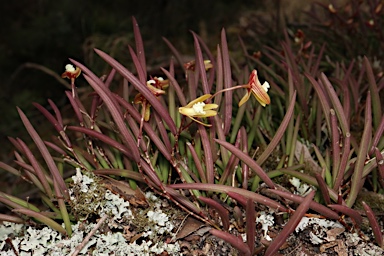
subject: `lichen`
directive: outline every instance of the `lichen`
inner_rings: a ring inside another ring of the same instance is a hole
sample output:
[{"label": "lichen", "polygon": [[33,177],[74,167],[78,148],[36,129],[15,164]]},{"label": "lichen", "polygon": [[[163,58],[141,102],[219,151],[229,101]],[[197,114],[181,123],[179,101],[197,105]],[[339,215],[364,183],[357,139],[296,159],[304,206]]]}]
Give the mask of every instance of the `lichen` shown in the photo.
[{"label": "lichen", "polygon": [[332,229],[337,228],[343,228],[343,226],[338,222],[332,221],[325,219],[313,218],[303,217],[300,222],[295,229],[296,233],[301,232],[308,228],[309,232],[309,235],[311,243],[316,245],[321,244],[328,241],[327,235],[327,231],[332,228]]},{"label": "lichen", "polygon": [[311,192],[313,188],[307,184],[302,182],[301,180],[295,177],[291,177],[293,178],[289,179],[290,183],[294,186],[297,192],[294,193],[302,196],[306,196],[309,192]]},{"label": "lichen", "polygon": [[[83,228],[81,223],[73,225],[73,235],[69,238],[65,237],[59,233],[47,227],[40,230],[29,227],[24,235],[13,238],[12,243],[19,256],[36,255],[71,255],[79,244],[83,241],[84,237],[91,231],[95,224],[91,223],[87,225]],[[169,244],[162,242],[142,241],[140,245],[135,242],[130,243],[123,237],[122,233],[118,232],[103,234],[97,232],[81,251],[78,255],[94,255],[107,256],[114,255],[147,255],[160,254],[165,251],[170,255],[179,255],[180,247],[178,243],[173,244]],[[11,249],[5,251],[5,241],[0,246],[0,256],[17,256]],[[19,230],[24,226],[21,224],[14,224]],[[12,224],[5,223],[1,226],[8,227]]]},{"label": "lichen", "polygon": [[[99,255],[104,256],[117,255],[148,255],[161,254],[165,252],[169,255],[180,255],[180,246],[178,242],[170,243],[165,242],[166,237],[175,237],[173,220],[177,214],[170,214],[161,210],[165,206],[169,206],[167,202],[158,198],[152,193],[146,194],[150,207],[144,209],[131,207],[129,203],[100,185],[100,178],[90,173],[83,173],[78,169],[76,175],[72,177],[73,183],[70,190],[71,202],[75,215],[83,217],[80,221],[72,226],[73,233],[71,237],[67,237],[48,227],[40,228],[27,227],[21,224],[16,224],[5,222],[0,226],[0,256],[12,256],[16,255],[4,240],[12,235],[11,241],[19,256],[34,255],[71,255],[79,244],[81,244],[86,236],[97,225],[92,221],[107,213],[110,219],[104,224],[104,228],[99,228],[78,255]],[[141,238],[131,240],[127,232]],[[96,218],[86,218],[92,216]]]},{"label": "lichen", "polygon": [[264,232],[264,238],[269,241],[272,241],[271,237],[268,235],[269,227],[272,227],[274,224],[274,218],[272,214],[267,214],[267,213],[263,211],[259,214],[261,215],[256,219],[256,222],[262,224],[262,229]]}]

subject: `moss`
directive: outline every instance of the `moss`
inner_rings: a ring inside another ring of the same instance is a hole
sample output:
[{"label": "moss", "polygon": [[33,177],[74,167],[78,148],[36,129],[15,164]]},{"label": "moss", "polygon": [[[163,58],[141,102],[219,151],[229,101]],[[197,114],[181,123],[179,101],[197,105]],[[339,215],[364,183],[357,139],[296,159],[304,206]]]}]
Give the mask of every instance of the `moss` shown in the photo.
[{"label": "moss", "polygon": [[375,212],[380,212],[380,213],[384,212],[384,195],[373,192],[367,191],[361,191],[363,192],[359,193],[358,197],[356,200],[355,207],[362,210],[364,209],[362,205],[362,201],[366,202],[372,209]]},{"label": "moss", "polygon": [[71,212],[77,219],[81,220],[88,219],[89,217],[98,215],[100,208],[105,206],[105,194],[107,193],[107,189],[101,185],[101,178],[97,177],[93,173],[89,172],[85,175],[80,175],[78,170],[77,176],[72,177],[73,181],[69,186],[71,193],[71,199],[69,203],[71,207]]}]

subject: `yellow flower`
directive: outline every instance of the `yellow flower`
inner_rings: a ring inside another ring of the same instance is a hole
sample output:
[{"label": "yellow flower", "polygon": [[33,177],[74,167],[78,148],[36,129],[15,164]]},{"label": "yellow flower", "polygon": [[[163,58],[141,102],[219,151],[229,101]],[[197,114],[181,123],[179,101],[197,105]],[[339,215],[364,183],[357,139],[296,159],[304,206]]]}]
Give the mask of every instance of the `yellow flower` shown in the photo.
[{"label": "yellow flower", "polygon": [[137,104],[141,104],[142,106],[142,118],[145,120],[143,121],[148,121],[150,117],[150,108],[151,106],[144,96],[140,93],[139,93],[135,96],[134,101],[134,103]]},{"label": "yellow flower", "polygon": [[[187,72],[186,73],[186,78],[188,81],[188,74],[189,72],[187,71],[193,71],[193,72],[195,71],[195,67],[196,65],[195,60],[191,60],[193,61],[190,61],[184,64],[184,68],[185,68]],[[212,68],[213,68],[213,66],[210,60],[205,60],[203,61],[205,70],[207,71]]]},{"label": "yellow flower", "polygon": [[[189,70],[194,71],[195,69],[195,60],[191,60],[193,61],[190,61],[184,64],[184,68],[187,70]],[[213,66],[210,60],[205,60],[203,61],[206,72],[207,71],[212,68],[213,68]]]},{"label": "yellow flower", "polygon": [[183,115],[187,116],[193,120],[205,126],[210,126],[212,125],[206,124],[194,118],[196,118],[211,117],[217,115],[217,111],[211,109],[215,109],[218,108],[218,104],[208,104],[204,103],[204,101],[212,96],[211,94],[206,94],[192,101],[185,106],[179,108],[179,112]]},{"label": "yellow flower", "polygon": [[[160,78],[155,77],[154,78],[146,82],[147,86],[156,97],[165,94],[165,90],[161,90],[167,88],[169,84],[168,80],[164,80],[163,78],[159,77]],[[134,104],[142,104],[142,110],[143,120],[148,121],[150,117],[150,108],[151,106],[145,97],[140,93],[139,93],[135,96],[134,100]]]},{"label": "yellow flower", "polygon": [[213,68],[213,65],[210,60],[204,60],[204,62],[205,70],[208,71],[209,69]]},{"label": "yellow flower", "polygon": [[249,98],[251,94],[253,94],[259,103],[264,107],[268,104],[270,104],[270,98],[268,94],[267,93],[270,86],[268,82],[264,82],[262,86],[258,78],[256,70],[253,70],[249,78],[248,86],[247,88],[247,92],[244,96],[239,103],[239,106],[243,105]]}]

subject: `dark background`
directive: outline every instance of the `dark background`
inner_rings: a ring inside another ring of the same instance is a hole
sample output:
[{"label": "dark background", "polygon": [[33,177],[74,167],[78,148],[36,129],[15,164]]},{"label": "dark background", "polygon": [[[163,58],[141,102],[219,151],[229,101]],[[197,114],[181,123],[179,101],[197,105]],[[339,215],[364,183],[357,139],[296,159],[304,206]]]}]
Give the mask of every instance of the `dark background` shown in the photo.
[{"label": "dark background", "polygon": [[[2,118],[0,122],[0,132],[2,139],[6,135],[17,136],[19,131],[18,117],[15,106],[18,106],[27,112],[32,110],[31,102],[35,101],[45,105],[47,97],[60,102],[64,101],[64,92],[65,87],[54,78],[41,70],[26,67],[26,63],[35,63],[43,66],[60,75],[63,71],[69,57],[74,58],[92,67],[94,63],[92,48],[96,47],[108,52],[110,48],[117,45],[126,49],[127,44],[134,45],[132,30],[132,22],[131,17],[135,16],[141,28],[147,52],[147,58],[160,58],[171,54],[160,37],[165,36],[174,43],[181,42],[187,43],[193,47],[189,30],[193,30],[200,34],[202,28],[206,36],[214,37],[217,44],[221,28],[239,21],[239,14],[250,8],[258,8],[254,1],[244,1],[160,0],[155,1],[147,0],[126,1],[122,0],[107,1],[103,0],[75,1],[25,0],[16,1],[1,1],[0,52],[0,109]],[[180,43],[179,51],[189,50]]]},{"label": "dark background", "polygon": [[[162,40],[163,36],[170,40],[182,54],[193,54],[193,42],[190,29],[201,35],[210,48],[214,50],[220,39],[220,30],[225,27],[230,51],[241,53],[238,43],[238,35],[246,35],[253,40],[246,43],[256,50],[261,47],[261,42],[277,45],[283,34],[282,29],[286,26],[286,22],[299,21],[303,11],[314,1],[286,0],[259,1],[251,0],[224,0],[220,1],[198,0],[115,0],[111,1],[99,0],[68,1],[34,0],[17,0],[13,1],[0,1],[1,14],[0,39],[0,139],[3,145],[0,155],[0,159],[12,159],[11,145],[7,140],[7,136],[20,137],[25,131],[15,107],[20,107],[32,121],[39,123],[38,119],[44,117],[30,104],[35,101],[47,107],[47,98],[51,99],[60,107],[67,104],[64,92],[70,81],[59,78],[69,58],[73,58],[85,64],[96,73],[101,73],[106,66],[93,52],[93,48],[98,48],[110,54],[125,65],[131,65],[127,44],[134,46],[132,27],[132,15],[139,23],[145,46],[148,65],[161,65],[170,59],[171,52]],[[263,30],[263,34],[255,33]],[[81,79],[77,84],[82,85]]]}]

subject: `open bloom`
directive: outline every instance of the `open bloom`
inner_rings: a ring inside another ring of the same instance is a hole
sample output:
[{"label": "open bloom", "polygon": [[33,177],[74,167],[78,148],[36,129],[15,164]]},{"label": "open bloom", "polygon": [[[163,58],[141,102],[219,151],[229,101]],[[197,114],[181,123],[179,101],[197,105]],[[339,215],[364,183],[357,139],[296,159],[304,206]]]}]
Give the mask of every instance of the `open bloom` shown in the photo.
[{"label": "open bloom", "polygon": [[[156,97],[157,97],[166,93],[163,89],[167,88],[169,84],[168,80],[164,80],[163,78],[159,77],[160,78],[154,77],[154,78],[146,82],[147,86]],[[145,97],[140,93],[139,93],[135,96],[134,100],[134,104],[142,104],[142,109],[143,117],[145,121],[148,121],[150,117],[150,108],[151,106]]]},{"label": "open bloom", "polygon": [[76,67],[75,69],[74,66],[71,64],[67,64],[65,67],[65,72],[60,76],[63,78],[67,78],[71,80],[72,95],[74,99],[75,97],[75,79],[79,76],[81,72],[80,68]]},{"label": "open bloom", "polygon": [[67,64],[65,67],[65,71],[61,76],[62,78],[66,78],[71,79],[72,82],[73,80],[79,76],[81,72],[80,68],[76,67],[76,70],[72,64]]},{"label": "open bloom", "polygon": [[214,109],[218,108],[218,104],[208,104],[204,103],[204,101],[212,96],[211,94],[206,94],[192,101],[185,106],[179,108],[179,112],[183,115],[187,116],[193,120],[205,126],[211,126],[208,124],[206,124],[194,118],[196,118],[209,117],[217,115],[217,111],[213,110]]},{"label": "open bloom", "polygon": [[268,82],[264,82],[262,86],[260,82],[257,75],[257,71],[255,70],[254,69],[250,75],[246,94],[241,100],[239,103],[239,106],[243,105],[249,98],[251,94],[253,94],[259,103],[264,107],[268,104],[270,104],[270,98],[268,94],[267,93],[270,86]]},{"label": "open bloom", "polygon": [[162,89],[160,90],[167,88],[169,85],[169,81],[167,80],[165,80],[161,77],[153,77],[155,78],[150,77],[153,79],[151,79],[146,83],[148,87],[152,86],[158,89]]}]

